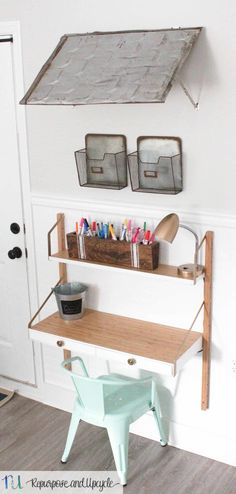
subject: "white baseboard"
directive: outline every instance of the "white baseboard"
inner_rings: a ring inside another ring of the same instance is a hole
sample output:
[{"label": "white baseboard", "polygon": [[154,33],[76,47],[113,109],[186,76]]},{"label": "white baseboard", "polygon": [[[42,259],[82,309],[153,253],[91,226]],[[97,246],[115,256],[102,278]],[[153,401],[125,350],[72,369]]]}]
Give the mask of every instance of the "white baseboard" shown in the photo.
[{"label": "white baseboard", "polygon": [[13,391],[18,394],[27,398],[32,399],[38,401],[42,401],[42,396],[41,391],[39,387],[30,385],[28,384],[17,382],[11,379],[0,376],[0,386],[6,389]]},{"label": "white baseboard", "polygon": [[[195,428],[185,426],[181,424],[171,422],[166,425],[169,430],[168,444],[174,447],[224,463],[234,466],[236,466],[236,441],[219,434],[217,435],[197,427]],[[133,424],[132,425],[130,431],[143,437],[154,440],[159,440],[155,422],[152,415],[147,414]]]}]

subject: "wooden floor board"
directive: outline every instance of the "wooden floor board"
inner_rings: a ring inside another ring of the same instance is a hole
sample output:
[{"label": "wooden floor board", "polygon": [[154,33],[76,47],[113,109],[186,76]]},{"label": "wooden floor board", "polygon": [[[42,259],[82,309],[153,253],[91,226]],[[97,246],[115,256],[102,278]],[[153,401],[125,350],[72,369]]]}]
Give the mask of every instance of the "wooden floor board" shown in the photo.
[{"label": "wooden floor board", "polygon": [[[79,427],[73,448],[68,463],[63,465],[60,461],[66,438],[71,414],[16,395],[7,404],[0,408],[0,470],[79,470],[114,470],[115,466],[106,430],[82,422]],[[129,445],[129,467],[128,484],[123,494],[236,494],[236,468],[196,455],[169,446],[162,448],[159,443],[130,434]]]}]

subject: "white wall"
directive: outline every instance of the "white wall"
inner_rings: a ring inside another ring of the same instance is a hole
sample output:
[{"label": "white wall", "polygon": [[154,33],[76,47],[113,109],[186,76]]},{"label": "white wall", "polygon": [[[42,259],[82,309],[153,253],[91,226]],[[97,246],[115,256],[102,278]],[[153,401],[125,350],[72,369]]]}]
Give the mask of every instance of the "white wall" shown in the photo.
[{"label": "white wall", "polygon": [[[67,212],[67,229],[73,228],[75,216],[89,212],[101,216],[111,214],[118,218],[127,214],[154,222],[170,210],[179,211],[181,218],[202,233],[207,229],[215,230],[212,375],[211,382],[210,409],[206,412],[200,411],[201,364],[199,356],[192,360],[181,373],[179,380],[163,380],[167,390],[163,397],[165,418],[170,427],[172,444],[235,465],[236,434],[234,393],[236,378],[231,371],[231,360],[236,359],[234,322],[235,286],[236,204],[234,191],[236,182],[235,159],[235,128],[236,74],[233,70],[235,62],[235,1],[228,0],[227,7],[219,0],[208,2],[201,0],[195,5],[186,0],[161,2],[133,0],[116,2],[84,0],[37,1],[27,0],[1,0],[0,21],[18,19],[21,23],[25,84],[26,90],[63,33],[115,30],[202,26],[206,29],[202,32],[184,71],[183,77],[195,99],[199,99],[199,110],[194,110],[180,88],[175,84],[164,105],[100,105],[74,108],[29,106],[27,110],[28,132],[36,246],[38,285],[41,301],[57,278],[57,265],[48,264],[46,248],[46,232],[54,221],[56,212],[60,210]],[[129,152],[135,150],[137,135],[174,135],[182,138],[184,154],[184,191],[176,196],[172,196],[132,193],[129,187],[120,191],[79,189],[73,153],[84,145],[84,137],[87,132],[122,133],[127,135]],[[83,268],[69,274],[93,285],[89,303],[99,309],[161,322],[188,327],[201,298],[201,286],[193,287],[185,282],[166,279],[135,278],[132,273],[114,273],[112,277],[97,271]],[[61,355],[51,349],[43,348],[43,370],[40,391],[41,399],[46,402],[69,407],[72,397],[67,384],[57,369]],[[169,252],[169,261],[180,263],[185,261],[191,249],[191,239],[183,231]],[[144,435],[152,435],[151,423],[149,417],[135,429]],[[106,364],[97,362],[99,368]]]},{"label": "white wall", "polygon": [[[231,214],[236,212],[235,189],[236,176],[235,157],[235,135],[236,113],[233,109],[236,104],[236,73],[234,67],[236,55],[235,32],[236,9],[234,0],[227,0],[227,5],[220,0],[211,1],[199,0],[195,6],[187,0],[157,2],[153,0],[122,0],[118,2],[85,0],[42,0],[38,2],[30,0],[1,0],[0,20],[17,19],[21,20],[25,82],[25,89],[27,89],[43,64],[51,53],[63,33],[73,32],[110,31],[114,30],[201,26],[205,28],[202,32],[184,72],[184,79],[194,98],[200,102],[199,111],[194,110],[181,89],[175,84],[165,104],[88,106],[72,108],[58,107],[27,107],[29,144],[31,164],[32,186],[34,192],[79,199],[87,198],[100,201],[101,197],[118,204],[123,201],[138,205],[143,202],[164,208],[219,211]],[[128,151],[135,151],[137,135],[168,135],[179,136],[183,139],[184,161],[184,192],[176,196],[158,196],[149,194],[131,193],[129,188],[119,191],[79,189],[73,152],[84,146],[84,137],[87,132],[123,133],[128,137]]]}]

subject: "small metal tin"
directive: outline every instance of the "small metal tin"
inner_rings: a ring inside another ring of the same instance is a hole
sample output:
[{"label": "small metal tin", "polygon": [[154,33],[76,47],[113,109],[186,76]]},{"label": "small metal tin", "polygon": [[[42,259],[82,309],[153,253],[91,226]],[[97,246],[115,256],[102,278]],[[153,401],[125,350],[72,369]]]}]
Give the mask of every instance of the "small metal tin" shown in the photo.
[{"label": "small metal tin", "polygon": [[56,299],[59,311],[60,317],[66,320],[74,320],[78,319],[82,317],[85,309],[85,297],[88,287],[78,282],[69,282],[71,283],[62,284],[57,286],[53,289]]}]

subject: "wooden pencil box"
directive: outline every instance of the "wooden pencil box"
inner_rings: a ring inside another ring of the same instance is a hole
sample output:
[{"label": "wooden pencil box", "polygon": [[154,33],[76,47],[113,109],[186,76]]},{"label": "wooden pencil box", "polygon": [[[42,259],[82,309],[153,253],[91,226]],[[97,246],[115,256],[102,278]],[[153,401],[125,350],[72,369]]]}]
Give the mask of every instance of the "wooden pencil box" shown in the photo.
[{"label": "wooden pencil box", "polygon": [[158,267],[159,249],[159,245],[156,241],[150,245],[134,244],[124,241],[115,241],[111,239],[101,239],[97,237],[93,237],[79,236],[78,239],[75,231],[67,234],[68,253],[70,258],[75,259],[80,259],[92,262],[130,268],[137,268],[145,270],[153,270]]}]

